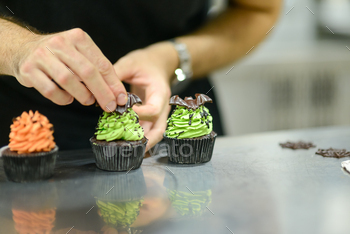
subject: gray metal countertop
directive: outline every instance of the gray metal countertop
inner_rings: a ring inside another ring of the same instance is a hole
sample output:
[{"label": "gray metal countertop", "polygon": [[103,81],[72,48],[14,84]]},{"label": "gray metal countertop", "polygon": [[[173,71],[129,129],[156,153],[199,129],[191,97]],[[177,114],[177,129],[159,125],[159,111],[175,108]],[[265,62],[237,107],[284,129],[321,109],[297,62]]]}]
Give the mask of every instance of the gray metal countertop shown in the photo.
[{"label": "gray metal countertop", "polygon": [[[54,177],[48,181],[26,184],[18,184],[7,181],[0,161],[0,233],[16,233],[16,230],[25,230],[42,225],[42,229],[52,229],[51,233],[116,233],[123,234],[129,232],[114,227],[101,219],[101,208],[95,201],[110,202],[116,204],[135,202],[142,204],[136,212],[129,229],[130,233],[208,233],[237,234],[260,233],[279,234],[284,233],[341,234],[350,233],[350,176],[341,169],[341,162],[348,159],[325,158],[314,154],[318,148],[345,148],[350,150],[350,127],[335,127],[265,133],[231,138],[217,138],[212,161],[201,165],[182,166],[169,163],[161,150],[159,154],[145,159],[140,169],[127,173],[104,172],[95,167],[91,150],[61,151]],[[294,141],[298,140],[311,141],[318,146],[307,150],[298,150],[282,149],[278,144],[287,140]],[[50,211],[51,218],[38,218],[38,213]],[[196,212],[188,213],[196,207]]]}]

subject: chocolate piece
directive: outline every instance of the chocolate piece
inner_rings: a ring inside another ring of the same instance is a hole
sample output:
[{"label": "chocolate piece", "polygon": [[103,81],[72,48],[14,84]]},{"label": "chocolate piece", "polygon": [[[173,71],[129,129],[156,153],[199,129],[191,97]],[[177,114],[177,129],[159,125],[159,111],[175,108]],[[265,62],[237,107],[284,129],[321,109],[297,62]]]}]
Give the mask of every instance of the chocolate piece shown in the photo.
[{"label": "chocolate piece", "polygon": [[341,164],[342,167],[346,172],[350,173],[350,160],[345,160],[347,161],[343,161]]},{"label": "chocolate piece", "polygon": [[319,150],[315,153],[324,157],[332,157],[337,158],[350,157],[350,152],[345,149],[336,149],[331,148],[327,149],[317,149]]},{"label": "chocolate piece", "polygon": [[142,104],[142,103],[141,99],[137,96],[138,95],[132,94],[128,92],[127,94],[128,96],[128,100],[126,104],[127,105],[121,106],[117,105],[117,107],[115,111],[119,113],[119,114],[123,114],[127,109],[132,107],[134,104],[138,103]]},{"label": "chocolate piece", "polygon": [[185,99],[184,100],[177,95],[171,97],[169,104],[171,105],[175,105],[187,107],[188,109],[192,109],[195,110],[206,103],[207,102],[208,102],[212,103],[212,99],[206,95],[197,93],[198,94],[195,94],[196,99],[194,99],[191,97],[185,97]]},{"label": "chocolate piece", "polygon": [[305,142],[301,141],[297,142],[289,142],[289,141],[285,143],[280,143],[280,146],[283,148],[289,148],[294,150],[297,149],[307,149],[316,147],[313,143],[309,142]]},{"label": "chocolate piece", "polygon": [[[127,109],[131,107],[135,104],[137,103],[142,104],[142,101],[137,95],[127,92],[128,97],[128,101],[127,101],[126,105],[122,106],[118,106],[118,104],[115,111],[116,112],[120,114],[123,114]],[[98,107],[99,107],[99,104],[96,102],[95,106]],[[102,116],[101,114],[100,118]]]}]

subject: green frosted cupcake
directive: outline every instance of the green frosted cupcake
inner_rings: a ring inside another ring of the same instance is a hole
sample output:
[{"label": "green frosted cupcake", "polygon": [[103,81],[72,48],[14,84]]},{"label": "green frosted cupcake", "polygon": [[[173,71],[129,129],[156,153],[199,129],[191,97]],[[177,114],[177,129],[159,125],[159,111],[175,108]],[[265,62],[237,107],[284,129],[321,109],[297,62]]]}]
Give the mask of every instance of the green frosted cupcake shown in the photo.
[{"label": "green frosted cupcake", "polygon": [[196,100],[191,97],[187,97],[183,100],[177,95],[170,98],[170,105],[176,105],[175,109],[170,117],[167,121],[167,128],[163,138],[168,145],[168,155],[171,162],[184,164],[185,163],[201,163],[210,161],[212,156],[215,140],[217,135],[213,130],[212,117],[209,112],[209,110],[203,105],[207,102],[212,102],[212,99],[203,94],[196,94]]},{"label": "green frosted cupcake", "polygon": [[104,170],[113,171],[126,171],[139,168],[142,162],[147,142],[148,141],[144,134],[143,130],[139,123],[138,115],[133,111],[132,106],[137,103],[142,103],[139,97],[133,94],[128,93],[128,100],[126,106],[117,106],[116,110],[112,112],[104,112],[99,118],[94,137],[90,138],[90,140],[95,157],[97,167]]}]

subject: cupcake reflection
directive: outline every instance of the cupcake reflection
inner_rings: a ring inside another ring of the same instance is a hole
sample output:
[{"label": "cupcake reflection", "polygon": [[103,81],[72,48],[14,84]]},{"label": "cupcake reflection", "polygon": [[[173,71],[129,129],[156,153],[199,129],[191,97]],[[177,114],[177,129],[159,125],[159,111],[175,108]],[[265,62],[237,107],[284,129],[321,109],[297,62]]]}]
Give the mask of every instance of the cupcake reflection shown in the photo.
[{"label": "cupcake reflection", "polygon": [[104,226],[100,229],[101,233],[108,234],[116,233],[121,234],[137,234],[142,232],[148,226],[155,222],[167,217],[170,210],[170,204],[164,187],[162,186],[163,178],[159,179],[158,175],[152,175],[152,173],[144,173],[142,169],[135,171],[131,171],[127,174],[123,173],[118,173],[112,177],[109,173],[100,173],[94,178],[93,195],[95,197],[97,206],[97,212],[103,221]]},{"label": "cupcake reflection", "polygon": [[168,189],[167,191],[173,208],[177,211],[176,212],[182,216],[201,216],[203,212],[204,211],[205,211],[207,206],[211,203],[211,190],[201,191],[194,191],[193,193],[182,191],[174,190],[170,190]]},{"label": "cupcake reflection", "polygon": [[52,209],[48,209],[34,212],[30,212],[22,210],[12,209],[14,224],[15,222],[15,230],[20,234],[26,234],[30,233],[41,234],[47,234],[51,233],[52,229],[53,229],[56,215],[56,209],[54,208]]},{"label": "cupcake reflection", "polygon": [[55,225],[56,217],[56,212],[57,192],[56,187],[54,183],[49,183],[45,184],[26,184],[19,187],[13,187],[10,191],[11,196],[13,197],[12,202],[12,216],[14,223],[14,228],[18,234],[47,234],[51,233]]},{"label": "cupcake reflection", "polygon": [[125,229],[129,229],[131,225],[132,224],[133,224],[140,212],[140,208],[142,205],[143,199],[138,200],[134,201],[124,202],[112,202],[104,201],[97,199],[96,203],[98,207],[99,208],[98,213],[103,219],[106,224],[112,225],[119,228]]},{"label": "cupcake reflection", "polygon": [[147,191],[146,185],[142,170],[131,171],[128,173],[118,173],[114,176],[110,176],[110,173],[97,173],[94,179],[93,190],[93,195],[96,200],[96,204],[98,208],[98,214],[102,219],[105,225],[101,230],[104,233],[137,233],[138,229],[132,226],[139,215],[144,200],[143,198]]},{"label": "cupcake reflection", "polygon": [[211,190],[215,180],[211,164],[208,164],[204,171],[202,167],[192,167],[190,171],[188,167],[174,166],[169,166],[174,174],[170,173],[166,173],[164,181],[164,185],[166,189],[172,207],[180,217],[196,217],[201,216],[204,212],[208,210],[207,207],[211,204],[212,198],[212,192]]}]

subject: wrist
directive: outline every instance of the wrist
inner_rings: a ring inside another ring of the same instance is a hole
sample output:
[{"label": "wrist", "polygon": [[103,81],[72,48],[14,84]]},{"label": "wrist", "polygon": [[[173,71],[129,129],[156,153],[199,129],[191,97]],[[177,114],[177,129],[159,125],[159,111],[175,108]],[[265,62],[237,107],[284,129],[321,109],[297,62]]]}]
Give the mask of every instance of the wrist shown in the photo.
[{"label": "wrist", "polygon": [[16,64],[22,56],[22,51],[24,50],[24,46],[28,40],[35,36],[32,32],[25,28],[9,20],[4,19],[0,18],[0,41],[3,43],[0,43],[0,55],[1,53],[0,62],[0,74],[15,76],[16,74]]},{"label": "wrist", "polygon": [[151,45],[145,49],[148,50],[152,50],[152,53],[155,58],[156,59],[158,64],[163,68],[168,83],[171,84],[171,83],[175,77],[174,73],[175,71],[179,66],[179,60],[177,52],[171,42],[163,41],[165,42],[161,42]]},{"label": "wrist", "polygon": [[32,34],[32,33],[28,31],[29,32],[23,32],[19,38],[16,38],[12,48],[11,49],[12,55],[10,60],[9,61],[9,65],[10,71],[12,76],[16,76],[19,74],[19,70],[21,63],[29,54],[35,44],[35,42],[39,40],[41,36],[37,34]]}]

